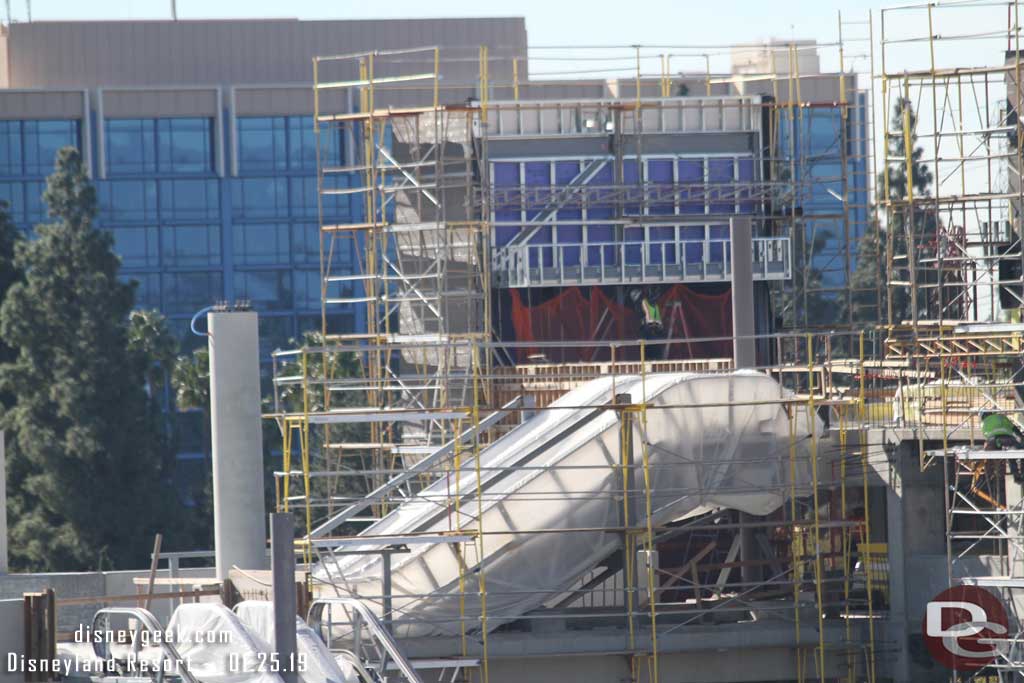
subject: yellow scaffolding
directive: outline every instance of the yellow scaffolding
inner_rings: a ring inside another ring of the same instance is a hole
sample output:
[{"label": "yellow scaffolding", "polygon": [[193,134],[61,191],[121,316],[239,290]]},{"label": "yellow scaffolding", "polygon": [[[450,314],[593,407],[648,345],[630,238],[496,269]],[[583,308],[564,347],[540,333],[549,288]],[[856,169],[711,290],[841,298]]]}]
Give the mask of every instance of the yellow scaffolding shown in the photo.
[{"label": "yellow scaffolding", "polygon": [[[451,535],[470,538],[450,544],[458,565],[459,649],[463,658],[479,657],[475,679],[489,680],[492,625],[504,622],[488,608],[487,549],[505,532],[483,529],[486,470],[480,456],[488,444],[510,429],[525,408],[515,408],[495,424],[487,421],[505,405],[496,388],[521,366],[497,368],[495,357],[513,358],[519,348],[491,340],[490,211],[473,186],[473,163],[447,149],[457,130],[473,131],[505,113],[507,104],[492,94],[507,91],[519,111],[546,106],[522,102],[523,93],[543,86],[524,78],[525,64],[513,57],[500,80],[491,48],[481,45],[474,102],[445,103],[444,56],[437,47],[325,57],[314,60],[315,125],[321,140],[336,134],[351,142],[351,158],[337,166],[324,154],[318,176],[321,206],[336,197],[350,197],[362,207],[361,221],[343,225],[321,220],[321,347],[301,349],[279,368],[274,387],[295,387],[302,401],[280,404],[274,413],[284,444],[284,471],[275,481],[280,509],[302,500],[306,533],[303,545],[309,563],[325,556],[315,530],[342,502],[317,500],[318,478],[361,477],[366,493],[384,487],[430,451],[451,443],[450,456],[418,474],[415,482],[372,499],[371,518],[380,519],[413,493],[436,481],[454,482],[443,500],[434,501],[445,510]],[[761,609],[793,614],[797,680],[835,678],[839,669],[848,680],[874,680],[874,618],[870,563],[863,563],[868,585],[863,609],[851,608],[851,571],[862,550],[853,544],[853,529],[869,540],[865,333],[841,335],[799,332],[770,339],[781,350],[777,361],[760,369],[781,379],[793,370],[806,375],[806,392],[779,393],[791,422],[789,501],[773,516],[754,527],[725,515],[693,526],[716,536],[688,559],[686,580],[652,560],[672,535],[696,535],[653,523],[652,470],[647,435],[650,378],[679,368],[648,358],[648,345],[641,341],[620,359],[621,344],[604,345],[612,362],[591,368],[590,375],[639,376],[642,401],[613,407],[621,417],[621,449],[610,468],[621,478],[622,525],[601,530],[621,535],[624,557],[620,571],[573,590],[570,605],[602,602],[626,628],[632,680],[658,681],[664,669],[664,638],[689,623],[715,613],[750,615]],[[629,68],[634,91],[625,103],[638,119],[674,93],[670,54],[658,53],[655,76],[643,73],[649,56],[633,47]],[[779,96],[763,105],[776,123],[786,116],[793,131],[816,104],[802,101],[799,45],[784,46],[789,65],[784,74],[761,74]],[[780,550],[772,559],[776,576],[751,586],[728,579],[749,561],[716,544],[736,541],[745,528],[759,528]],[[822,410],[837,416],[839,453],[822,472],[814,418]],[[811,491],[797,490],[797,421],[800,411],[808,417],[811,435]],[[332,324],[332,309],[358,306],[365,314],[365,333],[340,333]],[[791,134],[789,153],[768,160],[797,178],[809,169]],[[861,476],[864,520],[850,521],[847,482]],[[367,442],[337,442],[338,421],[366,424]],[[430,250],[442,255],[440,270],[417,270],[399,258],[410,253],[422,258]],[[852,393],[833,384],[833,368],[841,362],[861,383]],[[408,331],[409,310],[431,311],[437,328]],[[345,376],[327,359],[347,355],[359,359],[360,376]],[[850,241],[850,201],[844,172],[839,220]],[[848,433],[859,433],[858,447],[862,468],[847,467]],[[779,193],[782,183],[745,187],[753,198]],[[354,92],[358,111],[337,110],[338,93]],[[354,275],[338,269],[345,249],[356,254]],[[555,377],[564,390],[580,384],[587,373]],[[706,94],[728,80],[712,76],[706,53]],[[847,79],[841,75],[841,121],[848,117]],[[471,324],[457,329],[452,313],[464,305]],[[401,158],[388,140],[420,150]],[[432,426],[422,434],[405,427],[415,419]],[[292,496],[291,477],[302,477],[302,496]],[[302,469],[293,472],[292,451],[297,443]],[[358,176],[359,182],[339,187],[336,177]],[[465,489],[461,472],[472,472],[473,491]],[[530,410],[554,411],[545,398]],[[783,196],[792,210],[798,205],[795,192]],[[784,229],[803,231],[803,224],[792,219]],[[643,520],[629,509],[642,499]],[[460,211],[453,209],[456,197],[469,199]],[[635,567],[641,550],[646,558],[642,573]],[[840,346],[852,357],[832,358]],[[707,371],[729,371],[728,361]],[[566,533],[589,533],[595,529],[567,529]],[[528,533],[554,533],[554,529],[536,528]],[[707,581],[715,570],[726,579]],[[338,396],[356,397],[343,405]]]}]

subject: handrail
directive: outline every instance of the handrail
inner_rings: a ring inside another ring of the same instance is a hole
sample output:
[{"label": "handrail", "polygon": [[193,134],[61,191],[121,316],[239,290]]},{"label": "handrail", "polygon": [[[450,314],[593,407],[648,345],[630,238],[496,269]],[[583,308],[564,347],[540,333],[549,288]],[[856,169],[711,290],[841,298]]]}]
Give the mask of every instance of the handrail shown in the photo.
[{"label": "handrail", "polygon": [[[731,272],[731,238],[712,238],[589,242],[552,242],[541,244],[509,244],[494,248],[492,255],[492,271],[500,278],[504,275],[509,286],[523,286],[564,281],[568,284],[588,277],[581,269],[598,269],[597,279],[602,281],[635,280],[635,276],[627,274],[624,269],[641,269],[640,280],[660,274],[664,278],[676,279],[681,276],[668,270],[702,265],[703,280],[710,276],[725,279]],[[759,237],[753,239],[754,279],[759,280],[791,278],[790,237]],[[530,272],[551,268],[559,273],[556,277]],[[700,251],[698,260],[687,258],[696,246]],[[579,275],[566,275],[567,268],[580,269]],[[715,272],[708,272],[709,265],[716,268]],[[711,254],[717,248],[721,253]],[[682,275],[684,282],[687,274]]]},{"label": "handrail", "polygon": [[[132,645],[131,652],[133,656],[137,656],[141,643],[139,635],[142,625],[152,633],[163,634],[164,630],[154,615],[144,608],[111,607],[98,610],[94,616],[92,624],[92,633],[98,633],[105,629],[96,628],[101,619],[106,620],[109,616],[118,615],[128,616],[137,620],[134,639]],[[199,683],[187,666],[170,639],[161,637],[154,640],[159,644],[163,654],[178,666],[178,672],[187,683]],[[110,659],[110,655],[108,639],[101,638],[93,642],[93,651],[94,655],[104,660]],[[164,668],[160,665],[157,679],[158,683],[162,682],[164,674]]]},{"label": "handrail", "polygon": [[[321,615],[324,607],[331,605],[339,605],[344,609],[354,611],[369,630],[371,634],[384,649],[409,683],[423,683],[414,668],[405,656],[392,636],[383,626],[377,616],[358,599],[341,597],[315,599],[309,609],[307,616],[307,622],[313,628],[319,632],[318,628],[321,624]],[[325,639],[320,631],[321,638],[330,646],[330,634]]]},{"label": "handrail", "polygon": [[477,426],[472,426],[418,462],[348,507],[338,513],[314,529],[310,534],[311,539],[321,538],[338,526],[383,499],[386,495],[410,480],[430,470],[436,461],[453,452],[457,442],[461,443],[483,430],[495,424],[520,405],[522,397],[516,397],[496,411],[483,418]]},{"label": "handrail", "polygon": [[365,668],[356,654],[348,650],[341,650],[337,655],[336,659],[340,657],[353,666],[362,683],[376,683],[375,680]]}]

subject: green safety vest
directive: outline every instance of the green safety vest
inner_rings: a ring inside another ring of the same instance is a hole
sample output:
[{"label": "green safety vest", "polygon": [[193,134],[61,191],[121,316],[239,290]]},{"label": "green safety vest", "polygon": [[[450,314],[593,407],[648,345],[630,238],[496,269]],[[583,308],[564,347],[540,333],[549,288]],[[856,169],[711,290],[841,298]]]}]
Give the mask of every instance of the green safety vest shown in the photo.
[{"label": "green safety vest", "polygon": [[661,316],[659,308],[654,304],[651,303],[645,298],[642,303],[645,314],[645,323],[650,324],[661,324]]}]

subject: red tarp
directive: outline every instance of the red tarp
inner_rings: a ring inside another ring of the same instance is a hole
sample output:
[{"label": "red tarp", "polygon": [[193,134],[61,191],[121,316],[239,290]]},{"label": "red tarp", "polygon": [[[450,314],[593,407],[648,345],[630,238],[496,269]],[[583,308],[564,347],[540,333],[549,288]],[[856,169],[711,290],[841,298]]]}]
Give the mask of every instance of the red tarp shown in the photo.
[{"label": "red tarp", "polygon": [[[592,343],[618,340],[635,340],[641,338],[641,321],[639,313],[630,306],[617,303],[598,286],[586,287],[570,287],[541,303],[532,303],[528,298],[528,290],[511,289],[511,319],[515,341],[539,341],[582,342],[577,346],[566,348],[521,348],[517,350],[517,362],[526,362],[527,356],[534,353],[542,354],[551,362],[597,361],[608,360],[610,355],[607,344],[596,346]],[[730,337],[732,330],[730,290],[715,294],[698,292],[686,285],[676,284],[664,290],[657,300],[668,338]],[[661,357],[667,359],[732,357],[732,345],[726,340],[711,342],[673,343]],[[638,359],[639,351],[635,347],[617,352],[617,359]]]}]

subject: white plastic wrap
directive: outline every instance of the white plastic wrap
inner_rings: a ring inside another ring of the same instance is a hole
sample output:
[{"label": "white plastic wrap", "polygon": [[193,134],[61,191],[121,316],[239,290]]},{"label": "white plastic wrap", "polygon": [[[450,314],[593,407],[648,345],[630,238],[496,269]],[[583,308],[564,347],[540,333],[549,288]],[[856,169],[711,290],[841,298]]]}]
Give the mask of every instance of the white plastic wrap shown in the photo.
[{"label": "white plastic wrap", "polygon": [[[518,427],[483,451],[480,457],[482,504],[478,509],[476,470],[471,462],[459,473],[439,480],[362,532],[366,535],[429,533],[476,529],[478,510],[482,517],[489,628],[514,619],[564,591],[585,572],[620,547],[621,534],[603,529],[621,527],[620,424],[617,412],[604,408],[616,394],[629,394],[632,403],[647,402],[646,429],[639,414],[633,413],[634,462],[641,462],[641,443],[646,440],[651,481],[652,523],[658,525],[718,508],[731,508],[762,516],[776,510],[794,491],[801,496],[809,491],[809,435],[822,433],[822,423],[797,406],[794,424],[780,398],[791,395],[774,380],[758,372],[739,371],[728,374],[703,375],[680,373],[595,379],[565,395],[529,422]],[[392,588],[396,636],[459,634],[459,557],[451,543],[410,544],[410,553],[392,557]],[[313,575],[380,609],[382,560],[374,554],[343,556],[319,564]],[[646,524],[643,471],[634,467],[631,525]],[[464,580],[475,584],[480,563],[476,544],[463,544]],[[471,630],[481,609],[473,587],[465,591],[464,608]],[[463,493],[458,521],[445,503],[456,491]],[[361,550],[382,547],[369,542]]]},{"label": "white plastic wrap", "polygon": [[[299,667],[299,677],[302,683],[354,683],[358,680],[347,661],[339,665],[318,635],[300,618],[296,616],[297,644],[297,652],[301,658]],[[265,601],[244,601],[235,606],[235,613],[252,635],[259,639],[268,652],[273,648],[275,633],[273,603]]]},{"label": "white plastic wrap", "polygon": [[266,649],[246,629],[235,614],[222,605],[214,603],[187,603],[181,605],[174,611],[167,629],[168,637],[173,639],[174,645],[196,679],[204,683],[282,683],[282,679],[273,671],[266,655]]}]

